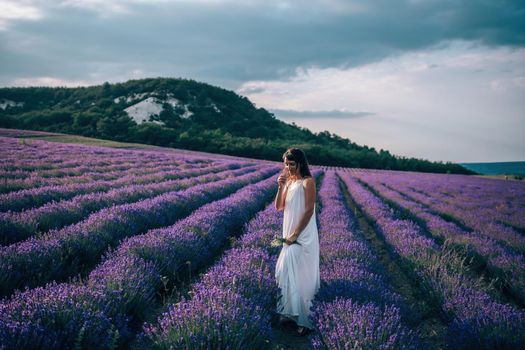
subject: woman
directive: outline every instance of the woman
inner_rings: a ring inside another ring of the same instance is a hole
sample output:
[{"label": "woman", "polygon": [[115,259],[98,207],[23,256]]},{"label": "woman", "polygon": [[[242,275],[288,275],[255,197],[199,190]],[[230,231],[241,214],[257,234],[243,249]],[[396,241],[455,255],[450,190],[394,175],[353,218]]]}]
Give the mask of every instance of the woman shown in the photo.
[{"label": "woman", "polygon": [[316,191],[315,182],[309,170],[307,161],[304,152],[297,148],[290,148],[284,153],[283,158],[285,167],[284,172],[278,178],[278,190],[275,200],[275,206],[277,210],[284,210],[283,227],[283,236],[286,240],[281,251],[276,264],[275,278],[281,290],[281,294],[277,304],[277,311],[281,319],[292,319],[297,325],[299,334],[303,335],[313,328],[312,324],[309,318],[312,301],[320,286],[319,267],[319,243],[315,212]]}]

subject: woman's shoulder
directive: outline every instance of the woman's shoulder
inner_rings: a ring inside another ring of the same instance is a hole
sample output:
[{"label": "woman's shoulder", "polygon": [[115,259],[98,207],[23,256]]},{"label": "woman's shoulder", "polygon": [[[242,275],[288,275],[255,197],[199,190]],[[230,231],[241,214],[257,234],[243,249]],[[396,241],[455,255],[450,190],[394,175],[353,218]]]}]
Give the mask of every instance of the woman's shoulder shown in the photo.
[{"label": "woman's shoulder", "polygon": [[303,178],[303,184],[309,184],[307,183],[314,184],[315,184],[315,179],[311,176],[306,176],[304,177]]}]

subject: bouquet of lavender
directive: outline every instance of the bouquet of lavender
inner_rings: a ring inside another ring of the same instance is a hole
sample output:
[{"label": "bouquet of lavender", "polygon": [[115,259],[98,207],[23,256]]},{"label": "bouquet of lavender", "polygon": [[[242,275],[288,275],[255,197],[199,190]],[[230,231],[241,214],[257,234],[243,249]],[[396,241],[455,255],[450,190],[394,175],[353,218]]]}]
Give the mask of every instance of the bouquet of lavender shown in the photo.
[{"label": "bouquet of lavender", "polygon": [[[282,237],[275,237],[270,243],[272,247],[277,247],[282,246],[282,244],[286,242],[286,239]],[[300,245],[300,243],[296,241],[294,241],[293,244],[297,244]]]}]

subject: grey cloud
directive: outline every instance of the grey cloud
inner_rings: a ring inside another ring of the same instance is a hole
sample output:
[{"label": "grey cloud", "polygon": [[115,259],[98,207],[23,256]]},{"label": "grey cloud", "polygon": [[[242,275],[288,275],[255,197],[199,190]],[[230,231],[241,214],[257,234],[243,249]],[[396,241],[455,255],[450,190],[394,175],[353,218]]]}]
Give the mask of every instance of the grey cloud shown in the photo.
[{"label": "grey cloud", "polygon": [[167,76],[193,78],[232,89],[249,80],[285,79],[292,76],[298,66],[336,67],[352,67],[379,60],[385,57],[427,47],[446,40],[457,39],[474,40],[486,45],[500,45],[523,46],[525,42],[525,4],[521,1],[443,1],[418,2],[382,0],[362,3],[363,11],[333,11],[321,2],[311,6],[292,2],[290,8],[285,10],[261,3],[255,5],[196,3],[131,3],[127,14],[102,16],[90,10],[66,7],[44,9],[45,17],[38,21],[13,21],[7,30],[0,32],[0,85],[6,85],[15,78],[37,76],[51,76],[74,80],[109,80],[125,76],[132,70],[139,69],[147,76]]},{"label": "grey cloud", "polygon": [[242,88],[241,93],[241,94],[246,95],[261,93],[265,91],[266,89],[263,87],[257,87],[253,86],[255,87],[246,87]]},{"label": "grey cloud", "polygon": [[327,111],[301,111],[291,110],[273,109],[268,110],[279,118],[286,119],[342,119],[357,118],[369,116],[374,115],[374,113],[366,112],[355,112],[335,110]]}]

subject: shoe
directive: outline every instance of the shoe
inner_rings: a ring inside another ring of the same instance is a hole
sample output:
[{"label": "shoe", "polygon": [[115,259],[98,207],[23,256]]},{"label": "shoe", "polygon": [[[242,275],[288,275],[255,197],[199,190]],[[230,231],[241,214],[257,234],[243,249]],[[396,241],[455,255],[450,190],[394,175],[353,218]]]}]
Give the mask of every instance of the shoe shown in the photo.
[{"label": "shoe", "polygon": [[311,332],[311,330],[305,327],[299,326],[297,329],[298,334],[301,336],[307,335],[307,334]]},{"label": "shoe", "polygon": [[278,323],[281,324],[282,324],[288,321],[288,319],[281,315],[279,315],[279,318]]}]

